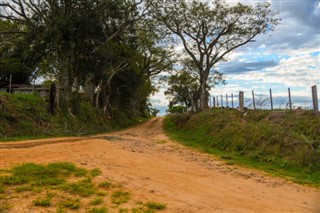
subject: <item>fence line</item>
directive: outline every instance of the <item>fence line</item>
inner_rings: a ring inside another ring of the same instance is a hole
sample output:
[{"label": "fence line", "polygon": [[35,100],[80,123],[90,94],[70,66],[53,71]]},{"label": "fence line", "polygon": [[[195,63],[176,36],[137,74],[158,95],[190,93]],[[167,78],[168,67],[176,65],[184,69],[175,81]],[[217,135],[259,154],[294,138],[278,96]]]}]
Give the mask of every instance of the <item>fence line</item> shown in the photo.
[{"label": "fence line", "polygon": [[[252,92],[252,106],[254,110],[265,107],[264,106],[264,104],[267,104],[267,100],[269,100],[270,106],[271,107],[269,109],[273,110],[274,108],[274,102],[273,98],[272,89],[269,89],[269,99],[267,97],[266,99],[261,101],[261,100],[256,101],[256,97],[253,89]],[[311,87],[312,102],[312,106],[313,110],[316,115],[319,114],[319,103],[317,91],[317,86],[315,85]],[[220,106],[219,103],[219,95],[213,96],[212,99],[212,105],[211,103],[211,99],[209,99],[210,101],[209,102],[211,107],[224,107],[223,102],[223,96],[221,93],[220,98]],[[243,91],[240,91],[238,96],[239,100],[239,105],[240,111],[244,111],[245,106],[244,93]],[[291,110],[294,108],[292,102],[291,90],[292,89],[288,88],[288,102],[286,106],[287,109],[287,107]],[[227,94],[225,95],[226,107],[230,109],[229,102],[229,95]],[[234,97],[235,97],[232,92],[231,95],[231,108],[235,108],[234,101]]]}]

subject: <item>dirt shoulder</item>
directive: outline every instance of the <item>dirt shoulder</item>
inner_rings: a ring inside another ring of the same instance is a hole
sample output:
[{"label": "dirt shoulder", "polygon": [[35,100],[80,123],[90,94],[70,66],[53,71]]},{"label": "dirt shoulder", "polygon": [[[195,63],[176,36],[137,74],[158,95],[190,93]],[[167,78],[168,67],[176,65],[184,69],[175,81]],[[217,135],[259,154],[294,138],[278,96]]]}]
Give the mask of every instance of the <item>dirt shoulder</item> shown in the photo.
[{"label": "dirt shoulder", "polygon": [[212,156],[189,149],[169,140],[162,131],[163,118],[155,118],[137,127],[114,133],[97,135],[90,137],[48,139],[7,143],[0,143],[0,151],[1,169],[7,168],[19,163],[27,162],[44,163],[67,161],[88,169],[99,168],[102,172],[101,178],[111,178],[121,183],[132,192],[133,196],[140,200],[152,200],[167,203],[167,209],[163,212],[300,212],[320,212],[320,191],[314,188],[306,187],[268,176],[261,172],[229,165],[224,163]]}]

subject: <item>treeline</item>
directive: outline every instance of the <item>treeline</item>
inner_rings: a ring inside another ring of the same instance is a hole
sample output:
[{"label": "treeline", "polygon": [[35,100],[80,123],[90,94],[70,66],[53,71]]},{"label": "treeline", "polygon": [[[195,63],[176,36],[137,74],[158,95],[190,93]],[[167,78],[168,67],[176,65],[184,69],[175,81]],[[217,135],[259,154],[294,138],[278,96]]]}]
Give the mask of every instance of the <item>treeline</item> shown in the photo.
[{"label": "treeline", "polygon": [[[219,83],[225,83],[223,75],[215,68],[218,62],[225,60],[226,56],[234,50],[253,41],[257,35],[271,32],[278,22],[268,3],[259,3],[255,6],[238,3],[229,5],[223,0],[216,0],[209,2],[177,0],[55,0],[0,0],[0,34],[1,38],[0,49],[0,86],[7,84],[9,75],[14,75],[14,81],[29,82],[38,76],[42,76],[55,81],[57,90],[56,107],[65,107],[69,109],[73,98],[77,98],[78,92],[83,92],[92,105],[103,108],[108,117],[112,117],[112,110],[121,108],[133,113],[142,113],[149,110],[148,97],[154,90],[150,79],[163,71],[171,71],[171,77],[166,79],[169,87],[166,93],[170,99],[170,107],[176,105],[183,105],[193,111],[201,111],[208,108],[208,97],[210,88]],[[181,52],[173,51],[174,48],[183,50]]]},{"label": "treeline", "polygon": [[112,119],[113,111],[121,109],[132,114],[141,115],[150,112],[149,96],[155,89],[151,83],[151,77],[171,67],[171,51],[165,41],[166,33],[150,15],[147,4],[143,1],[109,0],[72,0],[68,1],[52,0],[37,1],[31,0],[17,0],[15,1],[1,1],[0,32],[1,39],[0,48],[0,88],[9,84],[9,76],[12,75],[13,83],[26,84],[31,83],[40,76],[53,84],[56,92],[55,109],[69,109],[71,114],[75,104],[80,97],[86,98],[92,105],[103,109],[108,117]]}]

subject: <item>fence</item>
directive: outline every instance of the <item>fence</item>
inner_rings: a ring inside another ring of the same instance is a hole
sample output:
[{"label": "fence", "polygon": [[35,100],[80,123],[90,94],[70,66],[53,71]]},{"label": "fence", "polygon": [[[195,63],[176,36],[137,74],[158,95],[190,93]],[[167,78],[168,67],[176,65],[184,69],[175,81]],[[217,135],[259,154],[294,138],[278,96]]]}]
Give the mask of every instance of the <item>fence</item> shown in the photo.
[{"label": "fence", "polygon": [[[237,102],[236,98],[238,98],[238,107],[240,111],[244,111],[245,108],[251,108],[255,110],[258,109],[269,109],[273,110],[274,108],[274,98],[272,93],[272,89],[269,89],[269,94],[263,99],[256,99],[255,93],[252,89],[252,93],[250,98],[245,100],[244,96],[244,92],[242,91],[239,92],[239,95],[234,95],[232,92],[230,97],[227,93],[225,96],[221,95],[211,96],[209,100],[209,106],[212,107],[220,107],[235,108],[235,102]],[[312,101],[312,108],[315,114],[318,115],[319,113],[319,103],[316,84],[315,85],[311,87]],[[294,109],[294,106],[292,101],[291,92],[290,88],[288,88],[288,94],[287,101],[285,108],[290,110]],[[230,99],[231,96],[231,101]]]}]

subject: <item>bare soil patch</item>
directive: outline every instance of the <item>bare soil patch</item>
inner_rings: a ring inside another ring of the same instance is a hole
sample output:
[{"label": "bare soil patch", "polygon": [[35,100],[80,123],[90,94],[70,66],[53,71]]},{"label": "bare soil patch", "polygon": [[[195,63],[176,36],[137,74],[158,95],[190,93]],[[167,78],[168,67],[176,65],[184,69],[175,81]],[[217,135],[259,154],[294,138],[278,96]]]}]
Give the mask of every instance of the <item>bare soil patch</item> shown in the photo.
[{"label": "bare soil patch", "polygon": [[[165,135],[162,130],[163,118],[155,118],[139,126],[119,132],[98,135],[89,137],[45,139],[0,144],[0,151],[1,169],[5,169],[24,162],[44,163],[59,162],[70,162],[87,169],[99,168],[103,173],[97,177],[102,181],[111,178],[122,184],[125,188],[129,190],[136,200],[147,200],[167,203],[167,209],[162,212],[300,212],[320,212],[320,189],[302,186],[277,178],[271,177],[261,172],[226,164],[213,156],[198,152],[171,141]],[[27,205],[28,202],[15,198],[16,205],[10,211],[15,212],[38,212]]]}]

